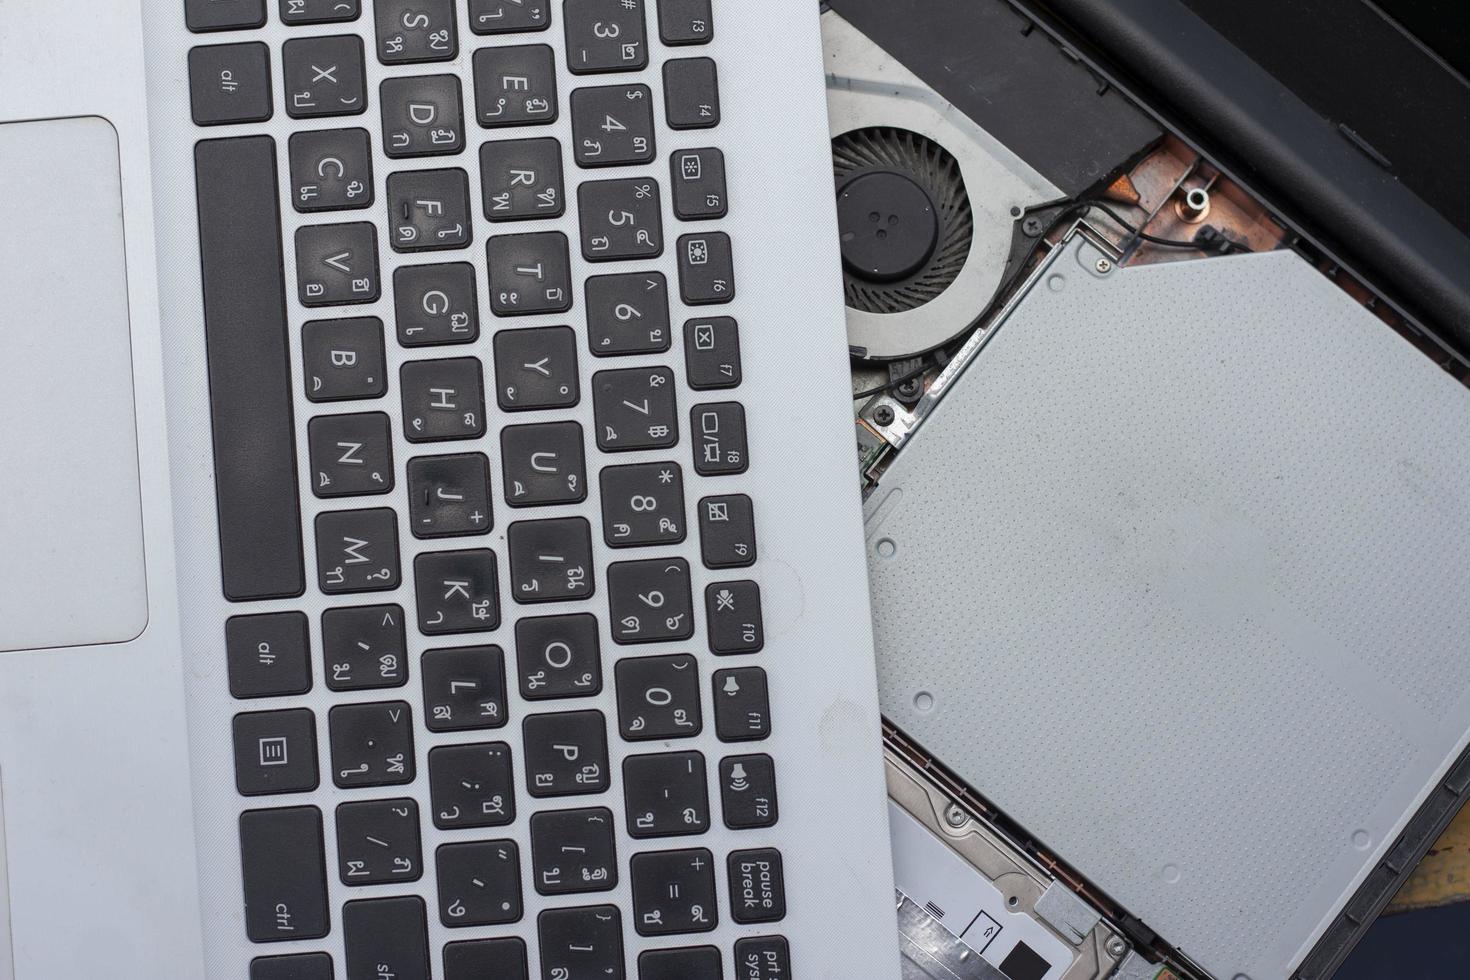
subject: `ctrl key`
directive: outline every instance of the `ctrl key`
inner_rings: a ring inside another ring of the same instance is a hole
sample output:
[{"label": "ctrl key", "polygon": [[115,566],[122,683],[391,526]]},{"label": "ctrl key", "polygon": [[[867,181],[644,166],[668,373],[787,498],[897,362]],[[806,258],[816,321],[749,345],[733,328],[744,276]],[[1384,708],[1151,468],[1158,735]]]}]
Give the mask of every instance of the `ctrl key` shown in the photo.
[{"label": "ctrl key", "polygon": [[321,811],[312,805],[292,808],[253,810],[242,813],[239,824],[247,938],[258,943],[322,938],[330,931]]}]

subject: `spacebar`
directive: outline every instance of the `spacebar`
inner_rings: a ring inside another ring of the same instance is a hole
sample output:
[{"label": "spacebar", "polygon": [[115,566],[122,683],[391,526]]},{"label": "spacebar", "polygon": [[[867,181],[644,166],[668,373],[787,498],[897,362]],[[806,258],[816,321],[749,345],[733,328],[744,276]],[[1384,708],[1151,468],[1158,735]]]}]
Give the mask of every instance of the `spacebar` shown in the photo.
[{"label": "spacebar", "polygon": [[224,596],[235,601],[297,596],[305,590],[296,468],[286,309],[274,139],[262,136],[200,141],[196,146],[195,162],[214,463]]}]

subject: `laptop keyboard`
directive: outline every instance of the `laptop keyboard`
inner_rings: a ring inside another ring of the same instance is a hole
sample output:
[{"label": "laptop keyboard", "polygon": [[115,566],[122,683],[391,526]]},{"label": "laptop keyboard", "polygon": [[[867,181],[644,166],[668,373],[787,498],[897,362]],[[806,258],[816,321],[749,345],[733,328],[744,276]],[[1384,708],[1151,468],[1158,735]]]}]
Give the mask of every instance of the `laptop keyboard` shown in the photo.
[{"label": "laptop keyboard", "polygon": [[[624,977],[634,936],[643,980],[740,978],[783,980],[789,975],[782,855],[759,835],[778,822],[777,759],[760,749],[772,730],[766,669],[740,660],[763,649],[755,512],[780,501],[753,499],[738,480],[748,465],[732,239],[714,224],[728,215],[717,63],[698,54],[714,33],[708,0],[396,0],[185,0],[183,18],[198,40],[188,57],[209,381],[222,587],[239,612],[224,622],[246,934],[254,944],[292,943],[278,956],[263,945],[249,967],[251,980],[467,980],[490,977],[594,980]],[[724,911],[736,924],[770,926],[723,948],[699,941]],[[678,745],[708,729],[732,752],[715,759]],[[750,839],[737,848],[712,848],[700,839],[718,824]],[[251,38],[272,17],[297,32],[280,44]],[[293,804],[292,795],[331,787],[335,809]],[[321,686],[334,694],[325,710],[292,702]],[[340,930],[343,962],[310,944]],[[673,273],[638,267],[669,249]],[[695,567],[720,573],[696,592]],[[568,119],[570,138],[537,130]],[[545,225],[574,215],[575,235]],[[392,322],[364,311],[388,301]],[[496,732],[519,727],[515,748]]]}]

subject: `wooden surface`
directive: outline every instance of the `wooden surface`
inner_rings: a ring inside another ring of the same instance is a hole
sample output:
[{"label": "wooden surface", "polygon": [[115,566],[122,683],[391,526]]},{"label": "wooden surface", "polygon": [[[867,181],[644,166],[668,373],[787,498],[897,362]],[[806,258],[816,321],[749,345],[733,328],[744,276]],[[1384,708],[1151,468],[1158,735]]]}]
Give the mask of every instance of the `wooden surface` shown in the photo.
[{"label": "wooden surface", "polygon": [[1435,844],[1387,909],[1388,913],[1470,900],[1470,808],[1461,811]]}]

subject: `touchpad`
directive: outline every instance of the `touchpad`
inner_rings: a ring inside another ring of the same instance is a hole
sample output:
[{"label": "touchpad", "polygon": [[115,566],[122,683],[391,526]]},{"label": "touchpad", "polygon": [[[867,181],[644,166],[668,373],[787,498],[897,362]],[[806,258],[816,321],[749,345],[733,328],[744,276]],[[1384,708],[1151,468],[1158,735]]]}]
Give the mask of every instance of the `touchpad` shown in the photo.
[{"label": "touchpad", "polygon": [[0,124],[0,185],[7,201],[3,251],[0,255],[0,651],[119,642],[139,636],[148,621],[118,142],[111,124],[95,116],[68,119]]}]

